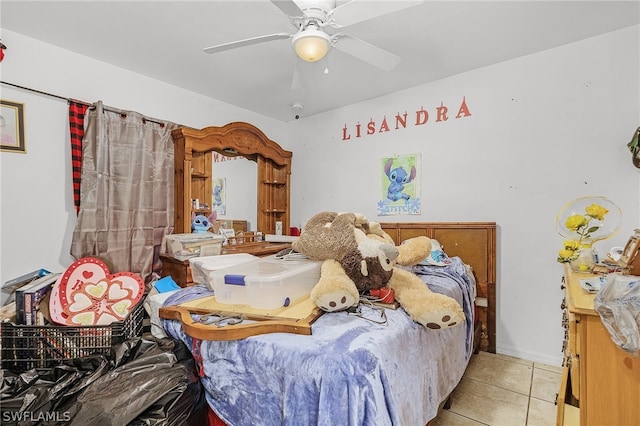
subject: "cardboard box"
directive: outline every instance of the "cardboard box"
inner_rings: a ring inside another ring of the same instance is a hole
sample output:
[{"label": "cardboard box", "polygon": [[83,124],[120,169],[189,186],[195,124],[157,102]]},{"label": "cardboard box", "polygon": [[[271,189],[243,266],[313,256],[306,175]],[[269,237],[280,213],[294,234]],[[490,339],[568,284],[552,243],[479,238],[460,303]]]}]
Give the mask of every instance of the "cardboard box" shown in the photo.
[{"label": "cardboard box", "polygon": [[163,243],[165,253],[170,256],[181,261],[184,261],[194,257],[218,255],[221,254],[223,237],[219,235],[207,232],[208,233],[196,233],[170,234],[165,236]]},{"label": "cardboard box", "polygon": [[288,260],[278,259],[274,255],[214,271],[210,274],[213,280],[210,284],[217,302],[225,304],[245,304],[257,309],[275,309],[290,305],[302,298],[308,296],[311,290],[319,281],[321,261],[303,260]]}]

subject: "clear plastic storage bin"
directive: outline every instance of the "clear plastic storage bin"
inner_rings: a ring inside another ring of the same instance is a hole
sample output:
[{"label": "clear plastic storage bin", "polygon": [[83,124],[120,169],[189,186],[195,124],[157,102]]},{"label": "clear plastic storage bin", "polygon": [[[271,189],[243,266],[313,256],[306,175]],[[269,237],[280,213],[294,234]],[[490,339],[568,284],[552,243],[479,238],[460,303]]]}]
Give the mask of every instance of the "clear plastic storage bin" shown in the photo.
[{"label": "clear plastic storage bin", "polygon": [[213,289],[212,285],[213,279],[212,273],[217,270],[243,263],[259,259],[259,257],[250,254],[242,253],[238,253],[234,254],[229,254],[213,256],[198,257],[189,259],[189,262],[192,274],[192,278],[195,283],[208,285]]},{"label": "clear plastic storage bin", "polygon": [[223,238],[221,235],[207,232],[205,233],[195,233],[169,234],[165,236],[163,240],[164,252],[171,257],[181,261],[184,261],[194,257],[200,257],[217,255],[221,254]]},{"label": "clear plastic storage bin", "polygon": [[311,290],[319,281],[321,262],[309,260],[284,260],[269,256],[252,262],[248,262],[211,272],[212,288],[217,302],[227,304],[245,304],[257,309],[274,309],[290,305],[309,294]]}]

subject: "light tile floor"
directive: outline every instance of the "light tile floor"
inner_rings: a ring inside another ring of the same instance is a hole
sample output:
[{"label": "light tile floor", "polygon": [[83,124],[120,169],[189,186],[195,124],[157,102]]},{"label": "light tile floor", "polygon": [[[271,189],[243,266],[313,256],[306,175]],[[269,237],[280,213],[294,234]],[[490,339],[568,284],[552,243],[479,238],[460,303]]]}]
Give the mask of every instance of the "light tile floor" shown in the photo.
[{"label": "light tile floor", "polygon": [[482,425],[499,426],[554,426],[556,421],[556,395],[559,390],[562,368],[524,360],[503,355],[480,352],[473,356],[461,381],[452,394],[450,410],[442,409],[436,418],[429,422],[429,426],[478,426]]}]

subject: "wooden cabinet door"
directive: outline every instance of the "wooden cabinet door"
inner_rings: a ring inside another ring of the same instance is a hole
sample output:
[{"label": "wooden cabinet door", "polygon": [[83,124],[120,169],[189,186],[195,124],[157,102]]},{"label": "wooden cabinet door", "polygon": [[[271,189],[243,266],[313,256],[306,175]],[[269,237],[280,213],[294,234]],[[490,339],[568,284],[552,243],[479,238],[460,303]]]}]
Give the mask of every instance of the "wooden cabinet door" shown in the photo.
[{"label": "wooden cabinet door", "polygon": [[581,423],[587,425],[609,425],[636,426],[640,425],[640,358],[636,358],[624,351],[614,344],[609,333],[603,325],[599,316],[595,315],[583,315],[580,324],[585,332],[581,337],[581,375],[583,379],[581,383]]}]

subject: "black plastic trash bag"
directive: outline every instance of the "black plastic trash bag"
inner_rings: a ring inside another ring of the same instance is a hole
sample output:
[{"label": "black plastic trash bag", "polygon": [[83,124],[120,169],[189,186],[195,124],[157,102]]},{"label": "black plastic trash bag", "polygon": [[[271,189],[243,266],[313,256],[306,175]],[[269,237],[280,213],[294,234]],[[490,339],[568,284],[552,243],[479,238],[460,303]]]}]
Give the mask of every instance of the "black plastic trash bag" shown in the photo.
[{"label": "black plastic trash bag", "polygon": [[612,273],[607,275],[604,283],[594,300],[594,308],[599,313],[602,323],[608,331],[614,343],[622,349],[637,356],[640,355],[640,276],[628,276]]},{"label": "black plastic trash bag", "polygon": [[68,424],[71,418],[69,413],[64,407],[100,376],[106,373],[112,366],[106,358],[101,356],[93,356],[74,360],[67,364],[57,366],[45,371],[30,370],[19,374],[1,370],[2,384],[0,391],[0,425],[45,425]]},{"label": "black plastic trash bag", "polygon": [[110,360],[102,356],[96,356],[76,359],[42,372],[30,371],[19,374],[2,371],[1,406],[1,425],[115,425],[206,425],[208,409],[202,386],[199,381],[192,356],[182,342],[169,339],[153,340],[134,338],[114,347]]}]

